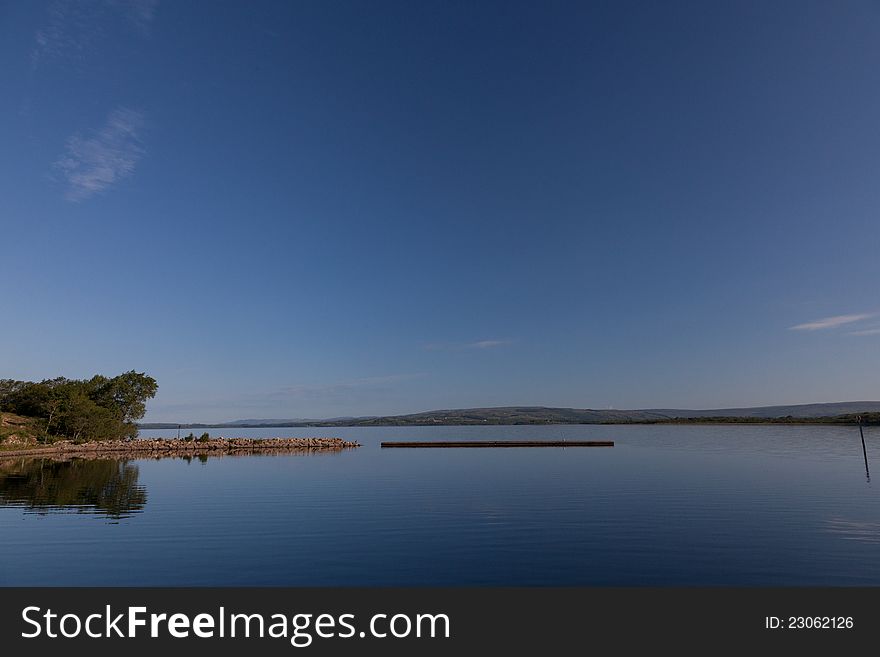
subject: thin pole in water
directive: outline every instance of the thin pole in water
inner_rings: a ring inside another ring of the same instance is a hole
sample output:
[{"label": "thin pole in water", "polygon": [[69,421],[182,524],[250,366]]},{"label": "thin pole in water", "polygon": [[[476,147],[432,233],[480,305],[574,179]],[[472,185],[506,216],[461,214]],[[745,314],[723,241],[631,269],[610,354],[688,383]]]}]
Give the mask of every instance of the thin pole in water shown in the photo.
[{"label": "thin pole in water", "polygon": [[180,440],[180,431],[181,425],[178,425],[177,439]]},{"label": "thin pole in water", "polygon": [[866,471],[866,478],[870,483],[870,476],[867,457],[866,448],[862,425],[862,418],[860,414],[857,418],[858,420],[860,434]]}]

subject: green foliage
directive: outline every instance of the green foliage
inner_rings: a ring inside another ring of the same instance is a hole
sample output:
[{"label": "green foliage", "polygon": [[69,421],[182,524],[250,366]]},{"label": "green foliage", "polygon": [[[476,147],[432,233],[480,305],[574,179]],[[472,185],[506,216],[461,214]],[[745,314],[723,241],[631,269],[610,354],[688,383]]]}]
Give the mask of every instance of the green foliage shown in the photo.
[{"label": "green foliage", "polygon": [[134,371],[130,371],[110,379],[99,375],[92,378],[88,383],[92,398],[101,406],[115,409],[121,416],[121,420],[126,423],[133,423],[144,416],[146,409],[145,403],[147,399],[154,397],[157,391],[157,383],[153,378]]},{"label": "green foliage", "polygon": [[42,420],[45,434],[66,437],[77,441],[134,438],[137,434],[136,421],[145,415],[146,401],[154,396],[157,390],[156,380],[144,374],[131,371],[112,378],[97,375],[87,380],[72,380],[61,377],[36,383],[10,380],[0,380],[0,410]]},{"label": "green foliage", "polygon": [[196,438],[196,437],[191,431],[189,434],[183,437],[183,440],[189,442],[193,442],[193,441],[202,443],[207,442],[211,438],[207,432],[203,433],[200,437]]}]

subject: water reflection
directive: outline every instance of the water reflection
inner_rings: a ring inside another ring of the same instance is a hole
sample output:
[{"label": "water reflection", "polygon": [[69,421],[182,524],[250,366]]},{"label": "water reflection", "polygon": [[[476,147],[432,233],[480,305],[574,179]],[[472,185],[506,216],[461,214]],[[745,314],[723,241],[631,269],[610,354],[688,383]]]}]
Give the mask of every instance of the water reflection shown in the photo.
[{"label": "water reflection", "polygon": [[147,496],[145,488],[138,485],[139,469],[128,460],[96,459],[75,459],[65,460],[44,458],[40,459],[29,458],[0,462],[0,506],[21,506],[32,512],[42,514],[64,512],[97,514],[116,520],[126,518],[143,510],[146,504]]},{"label": "water reflection", "polygon": [[862,419],[860,415],[858,418],[859,426],[859,430],[861,439],[861,443],[863,451],[864,460],[866,476],[867,481],[870,482],[870,475],[865,441],[864,434],[862,426]]}]

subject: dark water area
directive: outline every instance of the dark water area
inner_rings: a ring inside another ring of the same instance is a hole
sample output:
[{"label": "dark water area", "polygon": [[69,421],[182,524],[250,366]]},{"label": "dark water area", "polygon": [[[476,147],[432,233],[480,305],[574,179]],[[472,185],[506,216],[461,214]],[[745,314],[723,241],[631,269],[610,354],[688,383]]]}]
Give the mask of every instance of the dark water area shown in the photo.
[{"label": "dark water area", "polygon": [[[262,437],[335,436],[363,443],[363,448],[336,453],[121,460],[0,459],[0,585],[341,585],[364,586],[472,585],[880,585],[880,501],[877,484],[868,478],[857,428],[814,426],[654,426],[446,427],[291,429],[213,429],[211,435]],[[563,440],[615,440],[614,448],[405,449],[381,450],[378,443],[390,440]],[[867,457],[880,453],[880,431],[873,427],[865,430]],[[171,436],[169,431],[144,431],[144,437]]]}]

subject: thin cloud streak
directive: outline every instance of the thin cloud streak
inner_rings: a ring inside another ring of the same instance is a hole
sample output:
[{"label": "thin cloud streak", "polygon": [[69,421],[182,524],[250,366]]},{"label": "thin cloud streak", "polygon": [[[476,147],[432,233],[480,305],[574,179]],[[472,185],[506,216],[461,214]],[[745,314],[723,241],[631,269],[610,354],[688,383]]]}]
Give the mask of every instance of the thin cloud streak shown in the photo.
[{"label": "thin cloud streak", "polygon": [[145,36],[149,36],[149,30],[155,15],[159,0],[107,0],[108,4],[121,10],[126,20],[142,32]]},{"label": "thin cloud streak", "polygon": [[849,335],[856,336],[869,336],[880,335],[880,328],[870,328],[872,329],[867,329],[849,332]]},{"label": "thin cloud streak", "polygon": [[473,349],[479,349],[483,350],[512,345],[516,341],[508,339],[488,339],[464,343],[430,343],[425,345],[425,349],[431,351],[453,351]]},{"label": "thin cloud streak", "polygon": [[144,121],[144,113],[121,106],[110,113],[104,126],[89,138],[76,134],[68,138],[65,153],[54,164],[54,169],[61,173],[67,184],[66,199],[72,202],[82,201],[104,190],[132,174],[136,165],[144,153],[140,137]]},{"label": "thin cloud streak", "polygon": [[302,384],[284,387],[273,395],[277,398],[295,398],[321,396],[334,396],[341,393],[363,389],[380,389],[401,382],[424,377],[423,373],[415,374],[397,374],[384,376],[366,377],[358,379],[327,384]]},{"label": "thin cloud streak", "polygon": [[175,400],[166,402],[161,393],[150,405],[146,422],[186,422],[199,421],[220,422],[243,418],[324,419],[331,417],[370,415],[358,409],[369,407],[380,407],[393,406],[403,384],[426,377],[427,373],[402,373],[382,376],[373,376],[327,383],[308,383],[291,385],[264,391],[254,391],[232,396],[226,395],[209,398],[194,398],[182,399],[179,394],[169,397]]},{"label": "thin cloud streak", "polygon": [[792,330],[801,330],[810,331],[831,329],[860,321],[874,317],[877,313],[863,313],[859,314],[842,315],[829,317],[789,327]]},{"label": "thin cloud streak", "polygon": [[512,340],[483,340],[467,344],[466,347],[470,348],[483,349],[496,348],[494,347],[506,346],[512,344]]},{"label": "thin cloud streak", "polygon": [[128,24],[143,36],[149,36],[151,26],[159,0],[103,0],[85,3],[80,0],[56,0],[49,5],[47,22],[34,35],[35,44],[31,54],[32,66],[37,67],[44,59],[59,58],[78,58],[90,51],[94,43],[105,35],[106,18],[114,17]]}]

